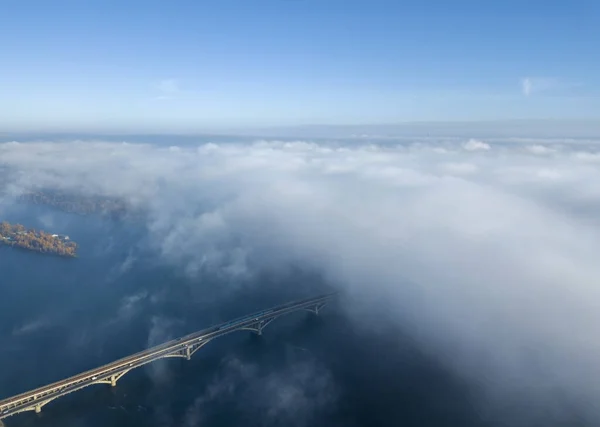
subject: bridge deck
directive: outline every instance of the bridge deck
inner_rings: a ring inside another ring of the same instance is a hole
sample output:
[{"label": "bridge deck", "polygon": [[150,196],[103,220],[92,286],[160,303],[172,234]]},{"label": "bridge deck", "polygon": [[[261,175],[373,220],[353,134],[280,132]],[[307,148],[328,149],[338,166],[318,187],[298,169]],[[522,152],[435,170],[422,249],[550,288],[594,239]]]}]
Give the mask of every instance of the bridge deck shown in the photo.
[{"label": "bridge deck", "polygon": [[274,319],[285,314],[301,310],[310,310],[316,312],[336,294],[332,293],[320,296],[287,303],[225,322],[159,345],[123,358],[102,366],[59,381],[0,401],[0,420],[9,416],[26,411],[41,411],[42,406],[60,397],[94,384],[106,384],[116,385],[116,381],[131,370],[162,358],[169,357],[185,357],[189,359],[193,353],[213,339],[240,330],[250,330],[260,334],[263,328]]}]

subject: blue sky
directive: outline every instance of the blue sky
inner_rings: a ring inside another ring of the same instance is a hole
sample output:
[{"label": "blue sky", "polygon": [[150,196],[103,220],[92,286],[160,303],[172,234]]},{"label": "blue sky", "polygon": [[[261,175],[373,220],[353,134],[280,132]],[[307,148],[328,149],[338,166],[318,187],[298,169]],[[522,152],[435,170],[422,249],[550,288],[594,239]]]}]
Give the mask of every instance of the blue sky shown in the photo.
[{"label": "blue sky", "polygon": [[138,1],[90,0],[3,0],[0,4],[0,130],[198,130],[216,127],[315,124],[392,123],[411,121],[465,121],[515,119],[600,119],[600,2],[595,0],[547,1],[421,0],[417,1],[291,0]]}]

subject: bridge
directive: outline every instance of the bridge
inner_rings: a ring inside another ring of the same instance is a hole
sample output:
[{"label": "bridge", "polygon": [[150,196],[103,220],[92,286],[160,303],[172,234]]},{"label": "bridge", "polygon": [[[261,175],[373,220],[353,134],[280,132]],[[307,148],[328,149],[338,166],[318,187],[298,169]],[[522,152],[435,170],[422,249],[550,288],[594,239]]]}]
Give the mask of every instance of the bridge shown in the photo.
[{"label": "bridge", "polygon": [[0,401],[0,420],[16,414],[28,411],[40,412],[45,405],[56,399],[89,386],[99,384],[108,384],[114,387],[121,378],[130,371],[160,359],[177,357],[189,360],[193,354],[214,339],[236,331],[246,330],[261,335],[264,328],[273,321],[283,315],[302,310],[306,310],[318,315],[320,311],[336,293],[331,293],[325,295],[291,302],[225,322],[145,350],[99,367],[59,381]]}]

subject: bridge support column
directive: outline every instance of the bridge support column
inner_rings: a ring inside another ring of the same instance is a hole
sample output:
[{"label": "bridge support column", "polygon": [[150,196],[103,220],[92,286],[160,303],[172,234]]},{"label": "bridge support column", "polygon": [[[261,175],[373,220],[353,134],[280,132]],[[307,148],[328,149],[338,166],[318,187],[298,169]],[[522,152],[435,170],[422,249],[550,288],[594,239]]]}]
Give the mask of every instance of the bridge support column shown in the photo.
[{"label": "bridge support column", "polygon": [[191,361],[191,351],[190,347],[186,347],[185,352],[186,359],[189,361],[190,359]]},{"label": "bridge support column", "polygon": [[35,405],[35,413],[40,413],[42,408],[43,407],[39,404],[37,405]]},{"label": "bridge support column", "polygon": [[110,385],[113,387],[115,387],[117,383],[117,377],[115,376],[111,376],[110,379]]}]

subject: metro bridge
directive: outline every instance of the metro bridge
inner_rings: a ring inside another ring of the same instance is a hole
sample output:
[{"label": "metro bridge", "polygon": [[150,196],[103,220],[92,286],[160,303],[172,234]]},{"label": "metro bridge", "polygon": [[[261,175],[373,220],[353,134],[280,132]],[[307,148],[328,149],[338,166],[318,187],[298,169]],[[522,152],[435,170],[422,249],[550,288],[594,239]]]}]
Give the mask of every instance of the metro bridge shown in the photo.
[{"label": "metro bridge", "polygon": [[235,331],[246,330],[261,335],[264,328],[274,320],[283,315],[302,310],[306,310],[318,315],[320,311],[336,293],[331,293],[325,295],[291,302],[225,322],[145,350],[99,367],[65,379],[0,401],[0,420],[16,414],[28,411],[41,412],[42,407],[56,399],[89,386],[97,384],[108,384],[114,387],[121,378],[131,370],[163,358],[177,357],[189,360],[193,354],[212,340]]}]

